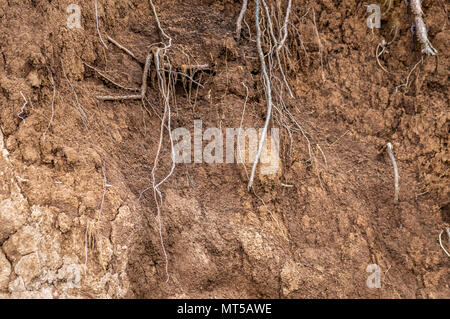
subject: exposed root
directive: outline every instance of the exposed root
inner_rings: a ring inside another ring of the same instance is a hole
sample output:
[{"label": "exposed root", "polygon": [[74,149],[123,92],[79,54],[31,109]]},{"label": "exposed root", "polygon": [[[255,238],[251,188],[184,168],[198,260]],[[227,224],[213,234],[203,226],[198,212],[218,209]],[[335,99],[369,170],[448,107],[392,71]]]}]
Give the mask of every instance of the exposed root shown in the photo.
[{"label": "exposed root", "polygon": [[235,36],[237,41],[241,40],[240,39],[242,26],[242,22],[245,15],[246,9],[247,11],[248,0],[243,0],[243,2],[241,10],[238,18],[236,24],[236,34]]},{"label": "exposed root", "polygon": [[164,67],[160,67],[156,66],[156,52],[160,49],[156,49],[147,55],[145,62],[143,62],[135,56],[136,55],[124,46],[108,36],[108,40],[111,42],[137,61],[145,65],[142,76],[142,82],[140,90],[136,88],[130,88],[119,84],[110,78],[110,76],[106,75],[101,71],[83,61],[83,63],[98,73],[102,77],[116,86],[123,89],[131,91],[140,91],[140,94],[122,95],[117,96],[115,95],[111,95],[97,96],[97,99],[107,101],[130,100],[143,100],[147,91],[147,81],[152,63],[154,64],[158,72],[162,71],[164,73],[172,73],[176,75],[181,75],[185,79],[187,78],[190,82],[202,87],[204,86],[195,80],[190,76],[186,74],[188,70],[193,74],[199,71],[212,72],[212,69],[207,65],[183,65],[180,67],[182,71],[173,70],[170,63],[163,63]]},{"label": "exposed root", "polygon": [[118,83],[115,81],[108,75],[104,73],[100,70],[83,61],[82,61],[85,65],[93,70],[97,73],[103,78],[114,85],[115,86],[122,89],[132,91],[139,91],[139,88],[133,88],[127,87]]},{"label": "exposed root", "polygon": [[[162,234],[162,217],[161,213],[162,199],[162,195],[159,187],[172,175],[175,168],[175,154],[171,129],[171,112],[170,97],[172,85],[171,77],[173,73],[169,73],[169,78],[166,82],[165,74],[161,65],[161,59],[163,61],[168,58],[166,54],[168,49],[172,48],[172,38],[165,33],[161,26],[159,18],[152,0],[148,0],[151,6],[160,32],[167,42],[163,47],[158,47],[155,52],[155,60],[157,75],[159,80],[159,84],[164,103],[164,111],[163,120],[161,121],[160,136],[157,153],[154,160],[154,165],[151,172],[152,180],[152,186],[154,193],[154,197],[157,209],[157,216],[160,240],[165,260],[165,264],[166,282],[168,282],[170,278],[168,270],[168,257]],[[170,171],[167,176],[158,183],[156,181],[156,177],[155,175],[159,160],[159,157],[162,146],[164,127],[164,123],[167,116],[167,128],[170,140],[172,165]]]},{"label": "exposed root", "polygon": [[423,20],[422,15],[423,17],[423,12],[421,4],[421,0],[410,0],[410,4],[411,10],[415,16],[415,22],[417,38],[419,42],[420,42],[422,46],[422,51],[421,49],[422,54],[429,55],[437,55],[437,50],[433,47],[431,43],[428,39],[428,35],[427,28]]},{"label": "exposed root", "polygon": [[[442,235],[444,231],[441,231],[439,235],[439,243],[442,249],[446,254],[449,258],[450,257],[450,253],[447,251],[442,243]],[[448,228],[447,231],[447,235],[448,233],[450,237],[450,233]]]},{"label": "exposed root", "polygon": [[134,58],[137,61],[144,63],[144,62],[140,60],[135,56],[133,52],[130,51],[130,50],[123,46],[115,40],[109,36],[107,36],[108,41],[109,41],[115,45],[119,48],[121,49],[130,56]]},{"label": "exposed root", "polygon": [[[138,201],[148,189],[153,189],[155,203],[157,210],[157,219],[160,239],[165,261],[165,266],[166,282],[169,282],[168,261],[168,257],[163,238],[161,207],[162,205],[162,195],[159,187],[173,174],[175,167],[175,152],[171,129],[171,98],[175,101],[175,87],[176,77],[180,74],[183,78],[183,83],[187,79],[199,86],[203,85],[193,80],[193,74],[200,70],[210,70],[208,65],[185,65],[181,66],[181,70],[173,69],[166,51],[172,48],[172,38],[166,34],[162,27],[155,7],[152,0],[148,0],[156,21],[158,29],[165,42],[160,42],[161,46],[153,48],[151,52],[147,55],[142,76],[142,82],[139,94],[115,96],[113,95],[97,96],[98,99],[111,101],[120,100],[141,100],[144,108],[148,111],[145,106],[144,99],[151,105],[146,96],[147,90],[147,81],[152,63],[155,68],[159,90],[163,101],[164,113],[161,120],[160,133],[158,148],[151,173],[152,185],[140,192]],[[161,181],[157,182],[156,177],[156,172],[159,162],[160,153],[162,148],[163,138],[165,128],[168,131],[170,143],[172,164],[169,172]],[[137,61],[143,63],[136,56],[136,55],[109,36],[107,39]],[[123,85],[119,85],[97,70],[93,68],[99,74],[110,82],[119,87],[125,88]],[[191,75],[186,75],[189,70]]]},{"label": "exposed root", "polygon": [[261,38],[260,13],[260,0],[256,0],[256,13],[255,13],[257,36],[256,34],[257,48],[259,55],[261,66],[262,74],[263,72],[265,90],[267,102],[267,111],[265,124],[260,137],[258,149],[252,169],[248,185],[249,190],[252,188],[254,177],[259,160],[260,159],[263,146],[267,133],[268,126],[271,118],[272,108],[272,99],[271,82],[267,73],[267,69],[264,54],[262,49]]},{"label": "exposed root", "polygon": [[387,4],[387,8],[385,12],[383,13],[386,14],[390,11],[390,8],[391,10],[393,0],[385,0],[383,5],[386,6]]},{"label": "exposed root", "polygon": [[25,96],[22,92],[21,90],[20,93],[24,101],[24,104],[22,106],[20,111],[17,115],[21,120],[25,122],[25,120],[22,116],[22,115],[24,112],[25,108],[28,103],[28,102]]},{"label": "exposed root", "polygon": [[97,99],[102,100],[125,100],[129,99],[136,100],[136,99],[141,100],[143,99],[146,93],[147,89],[147,79],[150,66],[151,62],[152,62],[153,54],[151,53],[147,55],[147,56],[142,77],[142,82],[140,92],[140,94],[129,95],[119,96],[109,96],[111,95],[103,96],[97,96]]},{"label": "exposed root", "polygon": [[399,176],[397,164],[393,153],[393,147],[391,143],[389,143],[391,142],[387,143],[387,149],[388,153],[393,165],[394,173],[394,203],[396,204],[398,203],[399,191]]},{"label": "exposed root", "polygon": [[[378,64],[384,72],[389,73],[384,67],[379,60],[379,57],[384,53],[386,49],[386,45],[387,45],[384,39],[377,45],[377,46],[375,54],[376,55],[376,59]],[[380,47],[381,48],[382,48],[381,52],[378,52]]]},{"label": "exposed root", "polygon": [[[391,41],[387,42],[383,39],[377,46],[375,56],[376,54],[376,59],[378,64],[382,69],[384,72],[389,73],[381,63],[379,60],[379,57],[385,52],[387,52],[387,48],[390,44],[394,42],[397,37],[398,33],[398,26],[397,24],[394,28],[394,35]],[[380,53],[379,51],[380,47],[382,49]]]},{"label": "exposed root", "polygon": [[395,92],[397,92],[399,88],[404,87],[408,88],[409,86],[409,84],[410,78],[412,74],[417,67],[420,63],[423,63],[423,57],[418,61],[411,70],[408,75],[405,83],[400,85],[395,88]]},{"label": "exposed root", "polygon": [[[276,9],[266,0],[257,1],[256,32],[256,43],[262,72],[263,83],[267,104],[268,111],[266,117],[266,121],[259,142],[260,142],[248,184],[249,190],[253,183],[256,169],[262,149],[261,145],[266,137],[272,111],[272,107],[276,112],[273,116],[278,123],[286,129],[292,144],[292,132],[300,132],[307,142],[310,163],[314,163],[314,156],[309,136],[303,128],[296,120],[290,111],[285,102],[284,92],[287,92],[290,98],[295,98],[289,84],[285,70],[296,71],[295,64],[292,60],[292,56],[289,49],[286,44],[289,34],[290,25],[297,33],[300,43],[296,48],[301,46],[305,52],[305,55],[308,55],[301,39],[300,33],[290,21],[291,14],[300,19],[292,12],[292,0],[288,0],[285,9],[283,9],[281,0],[276,2],[277,7]],[[313,20],[319,45],[322,70],[322,78],[325,82],[325,73],[323,64],[322,45],[315,21],[315,14]],[[267,47],[267,53],[263,52],[262,47]],[[326,158],[322,151],[318,148],[321,152],[326,164]],[[302,18],[310,11],[308,11]]]},{"label": "exposed root", "polygon": [[415,20],[416,30],[417,37],[422,46],[422,51],[421,49],[422,54],[429,55],[437,55],[437,50],[433,47],[431,43],[428,39],[427,30],[427,28],[421,16],[416,16]]}]

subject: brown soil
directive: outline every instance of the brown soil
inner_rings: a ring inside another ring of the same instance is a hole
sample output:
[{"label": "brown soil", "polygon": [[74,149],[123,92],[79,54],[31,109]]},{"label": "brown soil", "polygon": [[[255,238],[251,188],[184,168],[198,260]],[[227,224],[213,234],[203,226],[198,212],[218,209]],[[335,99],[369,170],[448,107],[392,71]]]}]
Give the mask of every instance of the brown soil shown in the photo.
[{"label": "brown soil", "polygon": [[[293,21],[300,32],[305,48],[291,51],[295,62],[288,73],[296,98],[287,101],[289,109],[309,134],[316,160],[310,166],[306,140],[296,132],[291,139],[285,129],[281,129],[281,172],[275,176],[256,179],[255,194],[247,192],[247,179],[241,164],[179,164],[163,187],[162,233],[169,260],[170,279],[166,284],[165,261],[159,238],[155,201],[151,190],[138,202],[138,195],[152,183],[150,175],[159,140],[162,107],[157,88],[149,80],[149,113],[144,110],[140,101],[106,102],[96,100],[98,94],[125,94],[84,65],[83,61],[114,76],[115,81],[139,88],[143,67],[110,43],[105,51],[97,35],[93,1],[78,0],[82,15],[82,29],[66,28],[68,0],[0,1],[0,144],[3,154],[0,161],[0,297],[49,297],[176,298],[180,297],[305,298],[450,298],[449,259],[439,245],[438,234],[450,226],[449,201],[449,93],[450,37],[447,12],[441,1],[426,1],[424,7],[430,40],[439,53],[439,60],[427,56],[411,74],[409,88],[399,87],[422,56],[418,47],[411,51],[410,22],[405,22],[403,1],[394,1],[394,9],[383,19],[382,28],[373,33],[366,27],[366,6],[372,2],[316,0],[295,2]],[[176,65],[192,63],[214,65],[214,72],[201,78],[204,88],[193,89],[190,98],[179,85],[171,125],[193,129],[193,121],[201,118],[204,127],[237,128],[240,124],[247,86],[250,92],[243,127],[263,127],[266,109],[255,43],[249,39],[247,26],[240,44],[232,38],[241,3],[230,0],[154,1],[165,31],[173,37],[172,62]],[[162,40],[147,0],[98,1],[101,29],[144,59],[149,45]],[[83,268],[85,261],[85,240],[87,224],[96,242],[88,248],[86,273],[81,273],[81,287],[70,287],[67,282],[75,265]],[[374,51],[383,38],[390,39],[391,21],[400,17],[399,36],[379,59],[388,74],[377,64]],[[394,205],[393,168],[383,146],[392,141],[400,173],[400,203]],[[378,264],[382,271],[382,288],[370,290],[366,285],[368,264]],[[159,180],[169,172],[171,164],[167,133],[157,174]],[[87,117],[84,124],[62,66]],[[97,223],[104,187],[103,166],[108,183],[101,216]],[[312,18],[314,10],[322,44],[320,52]],[[250,1],[246,22],[253,24],[254,3]],[[49,71],[53,74],[56,94],[52,119],[53,86]],[[441,238],[448,251],[449,239],[445,233]],[[20,92],[29,100],[21,114],[24,101]]]}]

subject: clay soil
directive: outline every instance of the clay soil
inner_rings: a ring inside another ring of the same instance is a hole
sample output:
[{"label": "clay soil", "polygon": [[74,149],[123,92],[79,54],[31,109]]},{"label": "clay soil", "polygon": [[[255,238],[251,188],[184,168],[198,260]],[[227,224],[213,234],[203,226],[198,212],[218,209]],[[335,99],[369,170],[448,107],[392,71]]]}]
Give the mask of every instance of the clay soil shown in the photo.
[{"label": "clay soil", "polygon": [[[392,9],[383,16],[381,28],[371,31],[366,24],[368,1],[294,0],[292,23],[299,32],[291,32],[288,40],[292,62],[287,73],[295,98],[286,98],[286,105],[308,135],[314,160],[310,160],[306,138],[296,131],[291,135],[274,119],[270,127],[280,127],[280,170],[276,175],[256,176],[254,192],[249,192],[243,164],[177,164],[173,175],[162,185],[162,235],[167,254],[169,279],[166,283],[166,262],[161,243],[153,190],[138,195],[151,185],[151,172],[158,145],[163,107],[156,83],[149,76],[148,102],[130,101],[98,101],[96,94],[130,94],[100,77],[88,64],[110,75],[117,82],[129,87],[141,86],[142,65],[106,40],[106,33],[134,52],[143,61],[151,44],[162,40],[148,2],[135,0],[99,1],[100,28],[109,49],[104,48],[97,34],[94,1],[76,0],[81,9],[81,30],[66,27],[68,0],[0,0],[0,297],[7,298],[210,298],[450,298],[449,258],[439,245],[439,235],[443,230],[442,243],[449,251],[450,240],[444,230],[450,227],[449,198],[449,91],[450,39],[447,1],[423,1],[430,40],[439,53],[436,57],[422,57],[418,43],[411,49],[411,15],[406,21],[403,1],[393,1]],[[254,1],[250,1],[241,41],[234,40],[235,23],[242,2],[227,0],[154,1],[164,29],[174,40],[170,55],[173,65],[208,64],[212,70],[195,78],[204,85],[186,89],[178,82],[171,127],[185,127],[192,132],[195,120],[203,120],[203,128],[239,128],[246,99],[243,128],[264,126],[266,103],[255,42]],[[156,176],[158,181],[168,174],[172,163],[166,131]],[[392,142],[400,173],[399,204],[394,203],[394,172],[384,145]],[[376,44],[392,38],[392,22],[399,21],[398,37],[380,57],[380,67],[375,58]],[[381,289],[366,286],[368,264],[378,264],[381,271]],[[314,21],[322,42],[319,46]]]}]

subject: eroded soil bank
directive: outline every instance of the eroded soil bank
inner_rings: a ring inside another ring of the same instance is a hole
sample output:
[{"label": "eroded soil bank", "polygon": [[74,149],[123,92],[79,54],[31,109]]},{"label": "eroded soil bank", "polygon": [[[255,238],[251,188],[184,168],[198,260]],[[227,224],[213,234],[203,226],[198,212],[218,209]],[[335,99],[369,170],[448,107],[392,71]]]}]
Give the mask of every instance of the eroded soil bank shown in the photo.
[{"label": "eroded soil bank", "polygon": [[[424,11],[430,38],[440,57],[421,57],[418,45],[411,51],[410,16],[406,22],[403,1],[394,1],[391,10],[382,17],[382,28],[373,32],[366,27],[366,1],[294,1],[291,30],[289,34],[290,64],[287,74],[296,99],[286,99],[287,107],[305,131],[315,160],[311,162],[306,139],[299,131],[291,135],[275,119],[270,126],[280,128],[280,169],[276,175],[256,176],[255,193],[249,193],[243,164],[177,164],[173,175],[162,185],[162,235],[167,253],[170,279],[166,282],[166,263],[159,236],[157,211],[152,190],[140,195],[151,183],[151,173],[158,146],[163,108],[156,83],[149,77],[148,102],[128,101],[104,102],[95,98],[100,94],[130,94],[100,77],[89,65],[111,75],[116,82],[133,88],[141,85],[142,66],[106,40],[106,33],[144,60],[150,45],[162,40],[148,2],[135,0],[99,1],[98,13],[101,31],[109,49],[104,48],[97,34],[94,1],[76,0],[81,9],[81,29],[67,28],[69,0],[0,0],[0,297],[110,298],[203,297],[341,298],[346,297],[428,298],[449,297],[449,259],[439,245],[438,234],[450,226],[449,205],[449,58],[448,3],[426,0]],[[196,79],[203,84],[185,91],[178,83],[171,126],[193,130],[194,120],[202,120],[204,128],[262,127],[267,113],[255,40],[254,4],[251,0],[239,44],[234,39],[235,22],[242,4],[238,1],[192,0],[184,1],[154,1],[163,27],[173,39],[171,58],[174,65],[207,64],[214,70]],[[393,168],[384,148],[387,142],[392,142],[400,173],[400,201],[394,205]],[[166,133],[156,175],[159,181],[171,170],[171,155]],[[366,284],[368,264],[378,264],[381,269],[381,289],[369,289]],[[377,62],[374,51],[382,39],[391,40],[394,21],[399,21],[398,35]],[[444,232],[442,242],[448,250],[450,240]]]}]

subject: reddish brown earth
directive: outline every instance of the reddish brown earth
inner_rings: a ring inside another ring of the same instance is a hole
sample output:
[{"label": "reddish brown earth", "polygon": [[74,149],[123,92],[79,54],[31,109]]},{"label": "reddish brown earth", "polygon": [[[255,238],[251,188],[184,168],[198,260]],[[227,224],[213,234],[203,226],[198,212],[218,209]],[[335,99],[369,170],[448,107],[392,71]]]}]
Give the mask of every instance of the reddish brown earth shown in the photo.
[{"label": "reddish brown earth", "polygon": [[[430,40],[439,53],[438,58],[426,57],[411,73],[407,87],[395,88],[405,83],[411,70],[422,57],[418,46],[411,52],[410,21],[404,21],[404,2],[394,1],[392,10],[383,18],[382,28],[373,32],[366,27],[366,6],[372,2],[353,1],[295,1],[292,18],[306,49],[300,49],[297,33],[290,33],[289,44],[292,62],[287,73],[296,98],[287,100],[287,106],[309,135],[315,160],[310,164],[306,140],[301,134],[294,133],[291,140],[285,128],[281,128],[281,170],[276,176],[256,177],[255,194],[247,192],[247,179],[242,164],[178,164],[173,175],[163,184],[162,233],[167,252],[170,279],[166,284],[165,261],[159,236],[155,201],[151,190],[138,202],[139,193],[151,184],[151,172],[158,144],[163,109],[156,86],[149,80],[147,112],[140,101],[106,102],[95,99],[96,94],[125,94],[84,65],[83,61],[113,76],[116,81],[132,87],[139,87],[143,67],[112,44],[104,49],[97,35],[93,1],[78,0],[82,15],[82,29],[66,28],[68,0],[0,0],[0,149],[0,297],[119,298],[239,297],[246,298],[450,298],[449,258],[439,246],[438,235],[450,226],[449,203],[449,88],[450,42],[448,10],[443,1],[425,1],[424,10]],[[192,63],[213,65],[214,72],[201,78],[204,88],[193,89],[190,98],[179,85],[176,95],[177,103],[172,115],[172,126],[193,129],[193,121],[201,118],[204,127],[239,128],[248,86],[249,92],[243,127],[263,127],[266,111],[260,68],[254,41],[254,4],[251,0],[245,20],[251,25],[251,36],[245,26],[241,42],[234,41],[235,22],[241,5],[237,0],[154,1],[164,29],[174,40],[170,55],[174,66]],[[144,59],[149,45],[162,40],[147,0],[99,1],[100,29]],[[392,142],[400,173],[400,202],[394,205],[393,169],[384,146]],[[400,20],[399,35],[380,58],[381,69],[374,56],[378,42],[391,39],[392,21]],[[166,133],[157,174],[158,181],[169,172],[171,164],[169,144]],[[379,264],[382,273],[380,290],[366,287],[368,264]],[[88,249],[85,273],[85,240],[87,224],[95,241]],[[65,73],[73,87],[86,116],[84,123]],[[100,218],[99,214],[104,190],[103,166],[108,184]],[[78,274],[81,284],[74,288],[67,281]],[[320,51],[313,21],[314,12],[322,45]],[[450,241],[444,231],[441,242],[449,251]],[[30,101],[20,114],[24,101],[20,92]],[[55,87],[54,116],[52,102]]]}]

